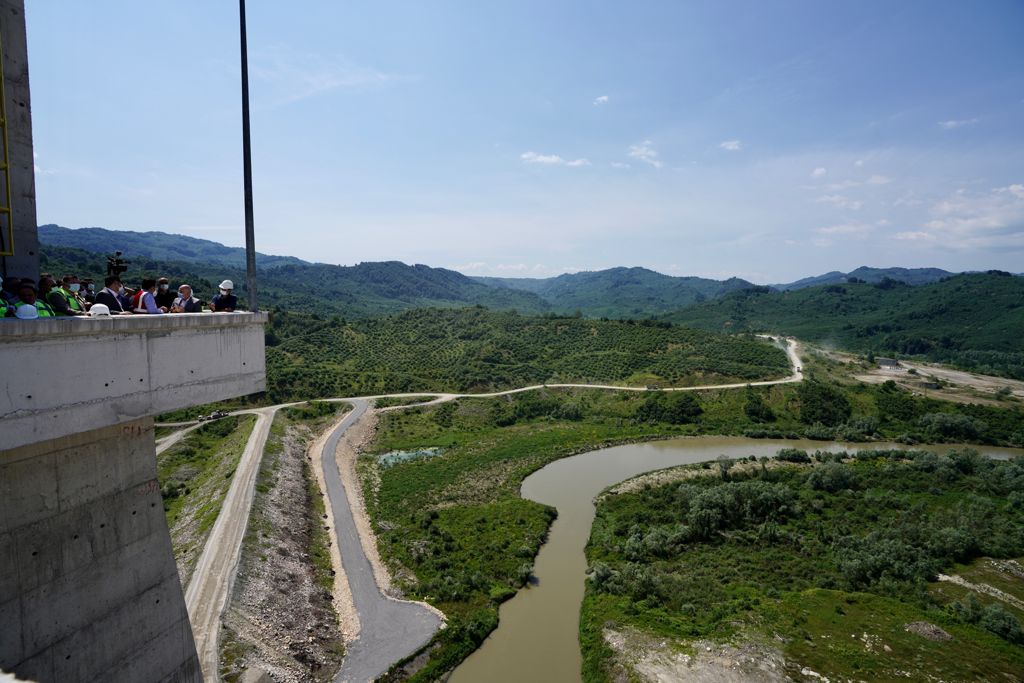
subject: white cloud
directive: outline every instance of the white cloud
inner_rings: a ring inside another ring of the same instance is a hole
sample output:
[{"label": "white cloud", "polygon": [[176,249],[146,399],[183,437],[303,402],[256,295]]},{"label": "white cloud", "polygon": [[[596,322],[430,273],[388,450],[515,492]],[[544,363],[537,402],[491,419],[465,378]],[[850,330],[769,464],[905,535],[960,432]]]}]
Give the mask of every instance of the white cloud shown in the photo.
[{"label": "white cloud", "polygon": [[593,105],[596,106],[602,105],[608,103],[610,98],[606,95],[602,95],[597,97],[593,100]]},{"label": "white cloud", "polygon": [[613,161],[610,164],[611,167],[619,169],[627,169],[632,168],[630,164],[622,162]]},{"label": "white cloud", "polygon": [[743,148],[741,140],[727,140],[720,143],[719,147],[724,150],[731,151],[739,151]]},{"label": "white cloud", "polygon": [[525,163],[531,164],[574,167],[590,166],[590,162],[586,158],[582,158],[573,160],[567,160],[558,155],[549,155],[539,154],[530,150],[520,155],[521,160]]},{"label": "white cloud", "polygon": [[817,167],[810,174],[812,178],[819,178],[824,177],[827,173],[826,168],[822,167]]},{"label": "white cloud", "polygon": [[894,235],[894,238],[898,240],[909,241],[929,241],[935,238],[929,233],[921,231],[907,231],[905,232],[899,232]]},{"label": "white cloud", "polygon": [[936,124],[944,130],[951,130],[962,127],[969,126],[976,124],[980,119],[976,117],[975,118],[959,120],[951,120],[941,121]]},{"label": "white cloud", "polygon": [[337,89],[350,89],[379,86],[398,80],[397,76],[355,64],[342,57],[327,57],[310,53],[297,52],[280,46],[255,53],[251,63],[252,78],[262,81],[261,94],[267,97],[274,106],[288,104]]},{"label": "white cloud", "polygon": [[1024,199],[1024,184],[1012,184],[1003,188],[997,188],[996,192],[1004,193],[1008,193],[1019,199]]},{"label": "white cloud", "polygon": [[861,186],[860,182],[852,180],[845,180],[843,181],[829,184],[825,186],[827,190],[834,192]]},{"label": "white cloud", "polygon": [[870,225],[862,223],[845,223],[826,227],[818,228],[817,232],[824,235],[845,235],[858,236],[862,237],[871,232],[874,228]]},{"label": "white cloud", "polygon": [[865,162],[863,159],[859,159],[854,162],[854,166],[859,168],[863,166]]},{"label": "white cloud", "polygon": [[881,175],[872,175],[867,179],[866,184],[871,185],[883,185],[892,182],[891,178]]},{"label": "white cloud", "polygon": [[824,195],[816,199],[815,202],[832,205],[842,209],[859,210],[863,205],[863,201],[858,200],[854,200],[842,195],[835,194],[831,195]]},{"label": "white cloud", "polygon": [[648,140],[636,145],[631,145],[628,152],[628,156],[648,164],[656,168],[662,168],[664,163],[658,159],[658,152],[652,146],[652,142]]}]

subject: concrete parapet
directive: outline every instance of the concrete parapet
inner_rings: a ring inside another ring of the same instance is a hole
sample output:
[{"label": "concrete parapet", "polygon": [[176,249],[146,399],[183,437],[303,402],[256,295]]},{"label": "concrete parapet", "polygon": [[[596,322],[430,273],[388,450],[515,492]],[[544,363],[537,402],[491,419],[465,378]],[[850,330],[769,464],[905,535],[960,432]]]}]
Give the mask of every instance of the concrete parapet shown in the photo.
[{"label": "concrete parapet", "polygon": [[0,668],[37,681],[200,681],[201,675],[166,524],[156,473],[151,417],[0,452],[0,625]]},{"label": "concrete parapet", "polygon": [[107,318],[63,318],[30,321],[0,318],[0,449],[8,449],[100,427],[128,422],[163,412],[262,391],[265,387],[264,325],[267,313],[193,314],[114,316]]}]

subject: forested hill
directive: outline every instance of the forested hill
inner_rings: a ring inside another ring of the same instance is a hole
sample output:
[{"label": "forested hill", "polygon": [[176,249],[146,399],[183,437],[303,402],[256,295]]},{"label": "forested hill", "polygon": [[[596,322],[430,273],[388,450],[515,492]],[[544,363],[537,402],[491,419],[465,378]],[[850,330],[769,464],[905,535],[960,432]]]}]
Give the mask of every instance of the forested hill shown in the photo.
[{"label": "forested hill", "polygon": [[619,267],[605,270],[582,272],[541,279],[525,278],[500,278],[478,277],[477,281],[490,285],[535,293],[549,303],[555,311],[570,313],[578,310],[589,317],[640,318],[663,314],[735,291],[755,287],[752,283],[735,277],[723,281],[694,277],[674,277],[637,267],[629,268]]},{"label": "forested hill", "polygon": [[791,283],[770,285],[770,287],[781,291],[799,289],[818,285],[839,284],[861,280],[868,283],[877,283],[887,279],[895,280],[910,285],[919,285],[928,284],[952,276],[952,272],[937,268],[903,268],[899,267],[881,268],[863,266],[847,273],[833,271],[820,275],[801,279]]},{"label": "forested hill", "polygon": [[[526,313],[544,313],[550,306],[535,294],[484,285],[454,271],[419,265],[411,266],[398,262],[363,263],[355,266],[299,263],[284,263],[260,269],[258,279],[260,307],[267,309],[281,309],[347,317],[370,317],[423,307],[461,307],[478,305],[501,310],[516,310]],[[125,248],[125,257],[130,261],[125,281],[137,285],[144,275],[167,276],[175,287],[182,282],[192,284],[199,298],[208,301],[216,291],[217,284],[224,278],[233,280],[240,295],[244,294],[245,273],[244,268],[197,262],[167,261],[144,257]],[[100,282],[105,274],[106,260],[104,254],[77,249],[44,244],[40,246],[41,270],[55,274],[74,273],[82,277],[92,277]]]},{"label": "forested hill", "polygon": [[915,288],[889,279],[876,284],[860,283],[819,286],[777,293],[765,288],[746,290],[681,310],[665,318],[674,322],[717,331],[775,331],[845,349],[924,356],[936,360],[953,362],[972,369],[1024,378],[1024,278],[996,271],[980,274],[964,274]]},{"label": "forested hill", "polygon": [[[244,269],[246,262],[244,248],[226,246],[216,242],[183,235],[152,231],[143,232],[114,230],[94,227],[90,228],[71,229],[51,224],[38,226],[38,236],[41,244],[68,247],[106,254],[110,254],[116,250],[122,251],[129,258],[225,266]],[[289,256],[276,256],[257,253],[257,268],[264,268],[287,264],[309,265],[304,260]]]},{"label": "forested hill", "polygon": [[782,377],[788,375],[788,362],[783,350],[762,340],[684,328],[653,321],[603,321],[578,318],[534,317],[477,308],[420,310],[382,318],[351,321],[332,320],[298,314],[274,313],[267,331],[267,383],[274,401],[323,396],[354,395],[404,391],[474,391],[514,388],[532,384],[563,382],[619,383],[641,386],[651,383],[675,386]]}]

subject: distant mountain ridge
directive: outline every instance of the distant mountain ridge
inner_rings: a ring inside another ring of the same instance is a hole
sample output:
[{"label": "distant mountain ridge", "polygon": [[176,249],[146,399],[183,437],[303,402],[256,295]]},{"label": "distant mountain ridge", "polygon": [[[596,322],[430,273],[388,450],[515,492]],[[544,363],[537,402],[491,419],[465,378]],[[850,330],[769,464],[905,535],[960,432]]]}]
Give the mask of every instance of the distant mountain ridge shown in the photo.
[{"label": "distant mountain ridge", "polygon": [[756,285],[740,278],[732,278],[722,281],[697,277],[679,277],[666,275],[641,267],[617,267],[598,271],[586,271],[542,279],[477,277],[476,281],[493,286],[526,291],[536,294],[550,304],[555,311],[566,312],[579,311],[593,317],[637,318],[663,314],[739,290],[752,288]]},{"label": "distant mountain ridge", "polygon": [[878,283],[887,278],[913,286],[929,284],[957,274],[952,272],[936,268],[904,268],[900,267],[878,268],[863,266],[847,273],[832,271],[821,275],[804,278],[790,283],[769,285],[770,288],[781,291],[790,291],[819,285],[840,284],[862,280],[870,284]]},{"label": "distant mountain ridge", "polygon": [[[223,265],[238,268],[246,268],[245,248],[226,246],[217,242],[184,235],[153,231],[141,232],[116,230],[94,227],[71,229],[53,224],[45,224],[38,227],[39,241],[44,244],[75,248],[106,254],[119,250],[132,257],[143,257],[154,260]],[[257,252],[257,267],[268,268],[286,264],[312,265],[308,262],[291,256],[274,256]]]}]

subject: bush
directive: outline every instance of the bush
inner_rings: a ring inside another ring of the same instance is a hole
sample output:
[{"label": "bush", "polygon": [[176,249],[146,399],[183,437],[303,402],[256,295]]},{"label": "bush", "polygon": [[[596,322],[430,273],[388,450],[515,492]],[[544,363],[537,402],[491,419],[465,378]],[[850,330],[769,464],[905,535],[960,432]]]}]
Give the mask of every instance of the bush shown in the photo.
[{"label": "bush", "polygon": [[851,468],[843,464],[835,462],[829,462],[815,468],[808,477],[807,482],[812,489],[825,491],[832,493],[855,487],[856,475]]},{"label": "bush", "polygon": [[828,426],[835,427],[845,422],[851,415],[852,409],[848,400],[837,388],[815,381],[805,381],[799,385],[797,392],[800,403],[800,420],[808,425],[818,423]]},{"label": "bush", "polygon": [[918,420],[919,427],[932,438],[947,440],[976,440],[982,437],[988,426],[982,421],[957,413],[927,413]]}]

